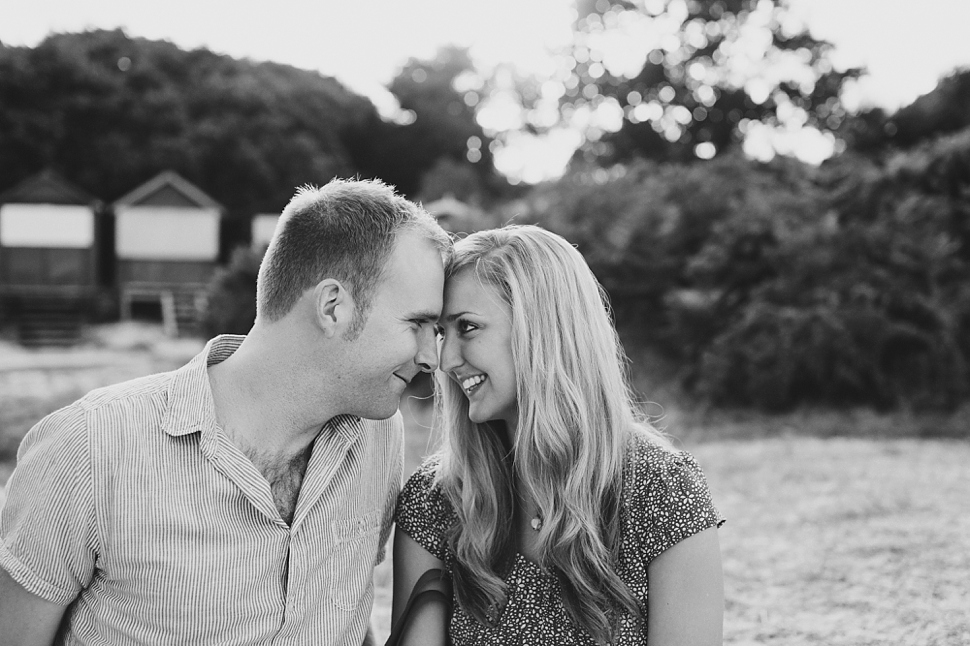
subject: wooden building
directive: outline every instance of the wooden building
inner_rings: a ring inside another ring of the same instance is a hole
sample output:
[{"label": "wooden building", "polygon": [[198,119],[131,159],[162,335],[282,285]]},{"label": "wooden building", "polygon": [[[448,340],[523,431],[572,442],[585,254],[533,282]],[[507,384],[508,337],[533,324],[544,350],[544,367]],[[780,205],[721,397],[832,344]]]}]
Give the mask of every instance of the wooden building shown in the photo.
[{"label": "wooden building", "polygon": [[267,248],[274,234],[280,215],[278,214],[261,213],[253,216],[251,223],[251,247],[255,250],[262,252]]},{"label": "wooden building", "polygon": [[49,169],[31,177],[0,195],[0,319],[15,324],[20,342],[29,345],[70,345],[79,339],[81,323],[93,314],[100,291],[107,288],[102,283],[103,269],[100,265],[103,222],[99,201]]},{"label": "wooden building", "polygon": [[470,233],[497,226],[482,209],[456,199],[453,195],[449,194],[423,205],[424,209],[434,217],[442,228],[450,233]]},{"label": "wooden building", "polygon": [[223,211],[222,206],[198,188],[174,172],[165,171],[114,202],[116,271],[122,318],[131,318],[136,308],[146,306],[157,307],[167,332],[172,335],[194,333],[205,304],[205,290],[215,271],[219,254],[220,224]]}]

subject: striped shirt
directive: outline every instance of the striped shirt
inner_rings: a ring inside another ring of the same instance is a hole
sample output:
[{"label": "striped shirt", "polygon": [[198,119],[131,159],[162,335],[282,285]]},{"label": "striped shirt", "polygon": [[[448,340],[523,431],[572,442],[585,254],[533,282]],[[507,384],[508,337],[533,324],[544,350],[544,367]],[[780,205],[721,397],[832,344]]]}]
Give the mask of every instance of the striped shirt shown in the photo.
[{"label": "striped shirt", "polygon": [[206,368],[233,354],[243,337],[222,336],[213,340],[184,368],[97,390],[40,421],[23,440],[0,520],[0,565],[26,590],[49,601],[67,606],[57,644],[266,644],[361,645],[367,631],[373,599],[372,567],[382,559],[403,469],[401,414],[380,422],[342,415],[328,422],[316,440],[290,526],[280,518],[268,482],[216,424]]}]

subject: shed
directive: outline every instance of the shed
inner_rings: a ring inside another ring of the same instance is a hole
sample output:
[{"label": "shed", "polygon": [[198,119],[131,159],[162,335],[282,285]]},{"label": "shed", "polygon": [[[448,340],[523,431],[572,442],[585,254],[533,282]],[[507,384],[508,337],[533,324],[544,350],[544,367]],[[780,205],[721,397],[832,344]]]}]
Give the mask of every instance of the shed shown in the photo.
[{"label": "shed", "polygon": [[271,240],[280,217],[280,214],[261,213],[253,216],[251,224],[251,245],[253,249],[262,252],[267,248]]},{"label": "shed", "polygon": [[221,217],[224,211],[223,207],[199,188],[173,171],[165,171],[135,189],[115,202],[115,247],[122,318],[130,318],[137,304],[150,304],[158,306],[166,331],[172,335],[194,333],[205,305],[206,288],[213,276],[218,261]]},{"label": "shed", "polygon": [[99,247],[102,243],[100,220],[100,201],[51,170],[46,170],[27,179],[0,195],[0,312],[16,324],[21,342],[31,345],[70,344],[78,339],[81,322],[94,311],[99,289]]},{"label": "shed", "polygon": [[433,216],[444,229],[451,233],[470,233],[495,226],[486,213],[476,206],[458,200],[450,193],[438,199],[423,205],[424,209]]}]

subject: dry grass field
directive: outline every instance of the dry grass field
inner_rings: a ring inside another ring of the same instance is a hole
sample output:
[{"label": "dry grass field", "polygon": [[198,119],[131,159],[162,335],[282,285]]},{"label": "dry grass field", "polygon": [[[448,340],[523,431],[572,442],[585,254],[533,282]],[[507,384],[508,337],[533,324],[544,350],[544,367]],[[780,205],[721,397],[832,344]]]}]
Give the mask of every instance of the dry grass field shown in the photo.
[{"label": "dry grass field", "polygon": [[[729,521],[719,532],[724,559],[726,604],[725,643],[735,645],[759,644],[849,646],[886,645],[941,646],[970,645],[970,445],[966,412],[953,416],[883,415],[862,411],[851,413],[813,412],[780,417],[688,413],[672,405],[664,418],[665,429],[698,458],[708,477],[716,502]],[[137,327],[114,327],[102,331],[90,345],[71,352],[28,352],[0,344],[0,479],[9,473],[20,437],[36,419],[95,387],[179,365],[202,345],[194,341],[161,341]],[[408,425],[406,469],[413,469],[430,447],[426,405],[411,398],[403,406]],[[381,639],[389,632],[390,560],[376,571],[375,631]]]}]

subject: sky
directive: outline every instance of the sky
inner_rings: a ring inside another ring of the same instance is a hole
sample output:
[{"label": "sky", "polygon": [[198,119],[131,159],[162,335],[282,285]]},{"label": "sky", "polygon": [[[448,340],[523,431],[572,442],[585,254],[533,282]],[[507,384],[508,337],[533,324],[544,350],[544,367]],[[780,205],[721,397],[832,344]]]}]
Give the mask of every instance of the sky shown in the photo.
[{"label": "sky", "polygon": [[[50,32],[72,32],[92,28],[122,28],[131,36],[170,40],[184,49],[202,47],[241,58],[276,61],[334,76],[352,89],[370,97],[384,113],[393,110],[393,101],[384,88],[409,57],[430,58],[440,46],[451,43],[468,47],[475,61],[485,67],[511,61],[526,74],[552,74],[550,53],[568,43],[573,10],[570,0],[280,0],[165,0],[0,0],[0,39],[4,44],[35,46]],[[836,66],[866,66],[870,76],[846,90],[845,100],[850,109],[877,105],[891,111],[933,89],[939,79],[959,66],[970,66],[970,40],[965,31],[970,22],[970,0],[790,0],[794,16],[806,23],[814,36],[834,43]],[[578,138],[561,133],[549,141],[520,140],[517,148],[495,156],[500,170],[532,182],[560,173]],[[829,144],[804,133],[792,133],[791,140],[774,146],[815,162],[831,150]],[[766,154],[753,141],[752,155]]]}]

